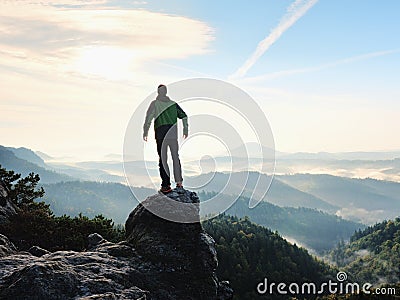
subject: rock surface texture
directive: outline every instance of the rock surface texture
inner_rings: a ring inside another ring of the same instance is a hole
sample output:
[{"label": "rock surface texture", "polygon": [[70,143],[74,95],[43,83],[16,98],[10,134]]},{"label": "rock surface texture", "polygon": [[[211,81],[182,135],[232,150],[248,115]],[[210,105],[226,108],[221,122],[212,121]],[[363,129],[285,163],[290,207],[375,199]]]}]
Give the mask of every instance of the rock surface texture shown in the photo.
[{"label": "rock surface texture", "polygon": [[[200,299],[232,299],[233,292],[228,283],[224,281],[220,282],[215,275],[217,260],[213,239],[203,231],[200,223],[177,223],[160,218],[146,209],[147,205],[158,205],[165,199],[164,195],[159,194],[149,197],[132,211],[126,222],[126,241],[112,243],[95,233],[88,236],[89,248],[86,252],[60,251],[52,253],[40,248],[34,248],[27,252],[19,252],[5,236],[0,235],[0,299],[132,299],[142,300],[149,299],[181,300]],[[174,191],[168,195],[168,198],[187,203],[199,203],[195,193],[184,190]]]},{"label": "rock surface texture", "polygon": [[13,215],[17,214],[17,207],[9,200],[8,196],[8,192],[6,187],[0,180],[0,224],[7,223],[10,217]]}]

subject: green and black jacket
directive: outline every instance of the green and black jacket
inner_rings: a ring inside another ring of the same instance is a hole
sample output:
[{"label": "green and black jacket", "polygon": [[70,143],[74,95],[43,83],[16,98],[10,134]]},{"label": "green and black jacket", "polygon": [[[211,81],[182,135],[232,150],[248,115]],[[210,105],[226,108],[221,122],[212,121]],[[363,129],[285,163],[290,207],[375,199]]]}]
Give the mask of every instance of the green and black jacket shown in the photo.
[{"label": "green and black jacket", "polygon": [[173,101],[168,97],[158,95],[156,100],[152,101],[147,111],[145,122],[143,128],[143,136],[147,136],[152,121],[154,118],[155,139],[177,139],[177,118],[182,119],[183,125],[183,134],[188,136],[188,122],[186,113],[182,109],[177,103]]}]

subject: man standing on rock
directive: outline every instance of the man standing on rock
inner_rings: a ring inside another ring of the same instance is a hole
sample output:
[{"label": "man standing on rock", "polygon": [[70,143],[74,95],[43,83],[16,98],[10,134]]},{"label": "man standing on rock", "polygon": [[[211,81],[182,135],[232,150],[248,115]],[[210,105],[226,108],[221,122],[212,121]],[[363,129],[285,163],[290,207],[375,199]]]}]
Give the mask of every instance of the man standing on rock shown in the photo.
[{"label": "man standing on rock", "polygon": [[159,158],[159,170],[162,181],[160,191],[165,194],[172,191],[171,187],[169,167],[167,161],[167,149],[170,148],[173,164],[174,177],[177,189],[183,189],[182,181],[183,181],[180,161],[178,151],[179,149],[177,137],[177,118],[182,119],[183,125],[183,138],[186,139],[188,135],[188,119],[186,114],[178,104],[170,99],[167,95],[167,87],[161,83],[158,87],[158,93],[156,100],[152,101],[147,111],[143,129],[143,137],[144,141],[147,141],[148,133],[152,120],[154,119],[155,138],[157,145],[157,150]]}]

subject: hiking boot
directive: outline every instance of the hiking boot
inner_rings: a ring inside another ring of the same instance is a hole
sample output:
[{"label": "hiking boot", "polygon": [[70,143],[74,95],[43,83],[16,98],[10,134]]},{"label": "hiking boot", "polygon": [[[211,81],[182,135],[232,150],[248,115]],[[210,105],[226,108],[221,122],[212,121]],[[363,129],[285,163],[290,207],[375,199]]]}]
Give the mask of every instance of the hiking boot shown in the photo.
[{"label": "hiking boot", "polygon": [[160,190],[160,192],[164,194],[172,192],[172,190],[170,186],[164,187],[163,185]]},{"label": "hiking boot", "polygon": [[177,183],[176,186],[176,191],[178,192],[182,192],[183,194],[184,190],[183,185],[182,183]]}]

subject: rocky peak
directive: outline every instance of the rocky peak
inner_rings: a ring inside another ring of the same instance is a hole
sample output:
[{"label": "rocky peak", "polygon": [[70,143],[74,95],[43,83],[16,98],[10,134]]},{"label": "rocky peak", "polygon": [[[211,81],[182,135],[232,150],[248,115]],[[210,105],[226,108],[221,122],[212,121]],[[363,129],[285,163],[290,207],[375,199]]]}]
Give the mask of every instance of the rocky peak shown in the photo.
[{"label": "rocky peak", "polygon": [[[128,217],[125,225],[127,242],[131,244],[144,259],[158,265],[169,285],[174,286],[181,299],[188,295],[196,295],[197,299],[216,299],[220,285],[215,273],[218,263],[215,243],[212,237],[205,233],[199,221],[199,199],[196,193],[180,189],[175,189],[166,195],[158,194],[149,197],[135,208]],[[162,215],[174,220],[192,221],[197,220],[197,222],[183,223],[167,220],[153,213],[162,212]]]},{"label": "rocky peak", "polygon": [[[233,293],[228,282],[219,281],[215,274],[217,259],[214,241],[202,228],[200,222],[186,223],[179,223],[163,219],[151,212],[153,208],[165,204],[162,208],[169,213],[187,213],[198,214],[198,199],[195,193],[183,190],[175,190],[167,195],[157,194],[147,198],[131,212],[126,222],[126,240],[119,243],[112,243],[95,233],[88,236],[90,248],[83,252],[67,251],[59,251],[51,253],[43,249],[34,248],[27,252],[18,252],[5,236],[0,237],[0,248],[4,250],[0,256],[0,299],[143,299],[178,300],[203,299],[231,299]],[[177,210],[175,205],[166,200],[189,204],[189,210]]]}]

